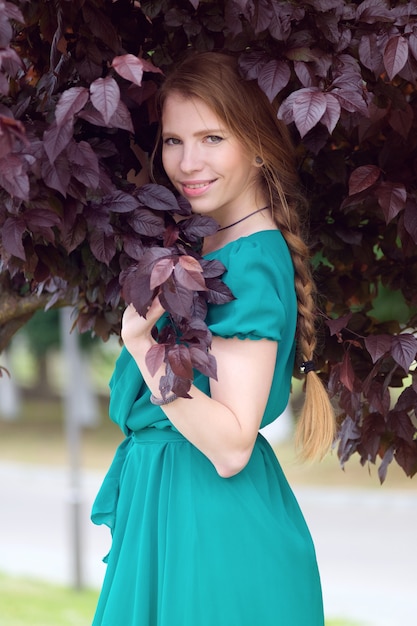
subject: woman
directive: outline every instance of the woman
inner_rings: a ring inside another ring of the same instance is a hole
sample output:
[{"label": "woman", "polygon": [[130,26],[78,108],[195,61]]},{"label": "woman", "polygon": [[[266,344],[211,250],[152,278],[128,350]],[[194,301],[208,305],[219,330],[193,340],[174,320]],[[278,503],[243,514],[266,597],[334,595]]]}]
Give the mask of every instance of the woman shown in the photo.
[{"label": "woman", "polygon": [[257,431],[280,415],[288,402],[296,345],[306,374],[306,403],[297,434],[307,458],[324,455],[333,440],[333,416],[328,399],[312,364],[315,343],[313,285],[309,270],[308,250],[301,237],[299,211],[303,201],[298,188],[292,150],[286,128],[277,120],[275,111],[256,84],[241,79],[234,58],[210,52],[187,57],[166,80],[160,91],[162,164],[175,190],[188,199],[195,213],[213,216],[220,226],[217,232],[205,239],[203,253],[207,259],[219,259],[227,269],[223,278],[237,298],[233,302],[208,308],[207,323],[213,334],[212,353],[217,360],[218,380],[210,380],[197,372],[189,399],[159,396],[160,369],[152,378],[145,365],[145,355],[154,342],[150,331],[164,312],[156,297],[145,320],[129,305],[123,317],[122,334],[124,345],[111,382],[110,416],[127,434],[93,507],[93,522],[109,524],[113,535],[107,570],[93,626],[323,626],[321,591],[313,545],[305,522],[271,447]]}]

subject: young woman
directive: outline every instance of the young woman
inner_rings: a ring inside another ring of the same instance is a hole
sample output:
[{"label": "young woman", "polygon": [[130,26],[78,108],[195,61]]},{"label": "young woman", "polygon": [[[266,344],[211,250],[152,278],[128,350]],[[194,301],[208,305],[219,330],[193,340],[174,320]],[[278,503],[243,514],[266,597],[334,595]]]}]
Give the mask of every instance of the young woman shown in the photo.
[{"label": "young woman", "polygon": [[106,574],[93,626],[323,626],[323,614],[320,583],[312,541],[297,503],[269,444],[257,431],[281,414],[287,404],[296,351],[306,374],[306,400],[297,435],[307,458],[324,455],[333,440],[333,417],[328,398],[313,368],[313,354],[315,349],[313,286],[309,268],[308,250],[300,234],[299,211],[304,202],[298,187],[291,144],[285,126],[277,120],[275,110],[255,83],[241,79],[234,58],[218,53],[199,53],[186,58],[166,80],[160,91],[162,162],[171,183],[190,202],[195,213],[213,216],[220,226],[217,232],[205,239],[203,253],[207,259],[219,259],[227,269],[223,278],[237,299],[227,304],[209,306],[207,322],[213,334],[212,353],[217,360],[218,381],[210,380],[197,372],[189,399],[159,396],[160,369],[153,378],[145,366],[145,355],[154,342],[150,331],[164,312],[156,297],[145,319],[128,305],[122,323],[123,348],[111,382],[110,416],[126,434],[95,503],[92,521],[110,525],[113,537]]}]

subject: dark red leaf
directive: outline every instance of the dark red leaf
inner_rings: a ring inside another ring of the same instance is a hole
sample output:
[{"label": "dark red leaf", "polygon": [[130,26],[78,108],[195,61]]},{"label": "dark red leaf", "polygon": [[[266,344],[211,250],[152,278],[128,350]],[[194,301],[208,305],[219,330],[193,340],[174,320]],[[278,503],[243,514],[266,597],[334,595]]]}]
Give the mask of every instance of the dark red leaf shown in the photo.
[{"label": "dark red leaf", "polygon": [[415,428],[411,421],[409,416],[406,411],[399,411],[390,411],[387,422],[387,426],[396,436],[405,441],[409,443],[413,443],[414,439],[415,432]]},{"label": "dark red leaf", "polygon": [[349,195],[357,194],[373,186],[378,180],[381,174],[381,171],[379,167],[371,165],[367,165],[365,166],[361,166],[355,169],[352,173],[349,180]]},{"label": "dark red leaf", "polygon": [[395,458],[398,464],[402,467],[405,472],[407,476],[412,477],[417,473],[417,440],[412,443],[408,443],[400,439],[396,445]]},{"label": "dark red leaf", "polygon": [[170,279],[163,283],[161,287],[160,295],[159,295],[162,306],[168,311],[183,318],[190,319],[194,316],[192,315],[193,303],[193,293],[172,279]]},{"label": "dark red leaf", "polygon": [[193,376],[192,366],[190,354],[189,350],[187,346],[178,344],[170,347],[167,353],[167,358],[173,373],[177,376],[191,380],[192,380]]},{"label": "dark red leaf", "polygon": [[352,392],[354,388],[354,384],[355,376],[352,366],[349,351],[346,351],[344,355],[340,371],[340,380],[348,390]]},{"label": "dark red leaf", "polygon": [[155,344],[150,348],[146,354],[145,358],[145,362],[148,369],[153,378],[163,364],[165,357],[165,345],[161,344]]},{"label": "dark red leaf", "polygon": [[152,270],[150,277],[150,288],[153,289],[160,286],[163,283],[170,277],[172,273],[174,268],[174,264],[173,259],[168,257],[158,260],[155,264]]}]

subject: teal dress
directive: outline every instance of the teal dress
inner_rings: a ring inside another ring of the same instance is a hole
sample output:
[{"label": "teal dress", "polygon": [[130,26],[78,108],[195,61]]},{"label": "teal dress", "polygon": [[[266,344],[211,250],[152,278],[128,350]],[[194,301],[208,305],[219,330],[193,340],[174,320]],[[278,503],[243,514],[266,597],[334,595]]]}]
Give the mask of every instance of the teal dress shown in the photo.
[{"label": "teal dress", "polygon": [[[112,546],[107,558],[107,570],[92,626],[323,626],[322,596],[314,549],[306,523],[273,451],[265,439],[259,434],[247,467],[231,478],[221,478],[209,460],[176,430],[160,408],[150,403],[148,389],[130,353],[123,348],[111,380],[110,416],[126,434],[93,505],[92,520],[97,524],[107,524],[112,530]],[[272,422],[284,409],[288,401],[295,348],[296,303],[293,267],[287,246],[279,231],[269,230],[242,237],[205,257],[219,260],[228,268],[223,278],[237,298],[231,303],[210,306],[207,322],[214,335],[254,340],[265,338],[279,342],[274,378],[262,425]],[[209,380],[197,372],[194,384],[209,394]]]}]

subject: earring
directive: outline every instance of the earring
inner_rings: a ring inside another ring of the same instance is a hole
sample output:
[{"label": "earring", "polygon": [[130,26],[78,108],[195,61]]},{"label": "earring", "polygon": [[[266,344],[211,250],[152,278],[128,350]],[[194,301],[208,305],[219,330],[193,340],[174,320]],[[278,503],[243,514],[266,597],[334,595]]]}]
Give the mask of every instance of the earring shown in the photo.
[{"label": "earring", "polygon": [[256,155],[255,161],[257,165],[262,166],[264,163],[263,159],[261,158],[263,157],[257,156]]}]

